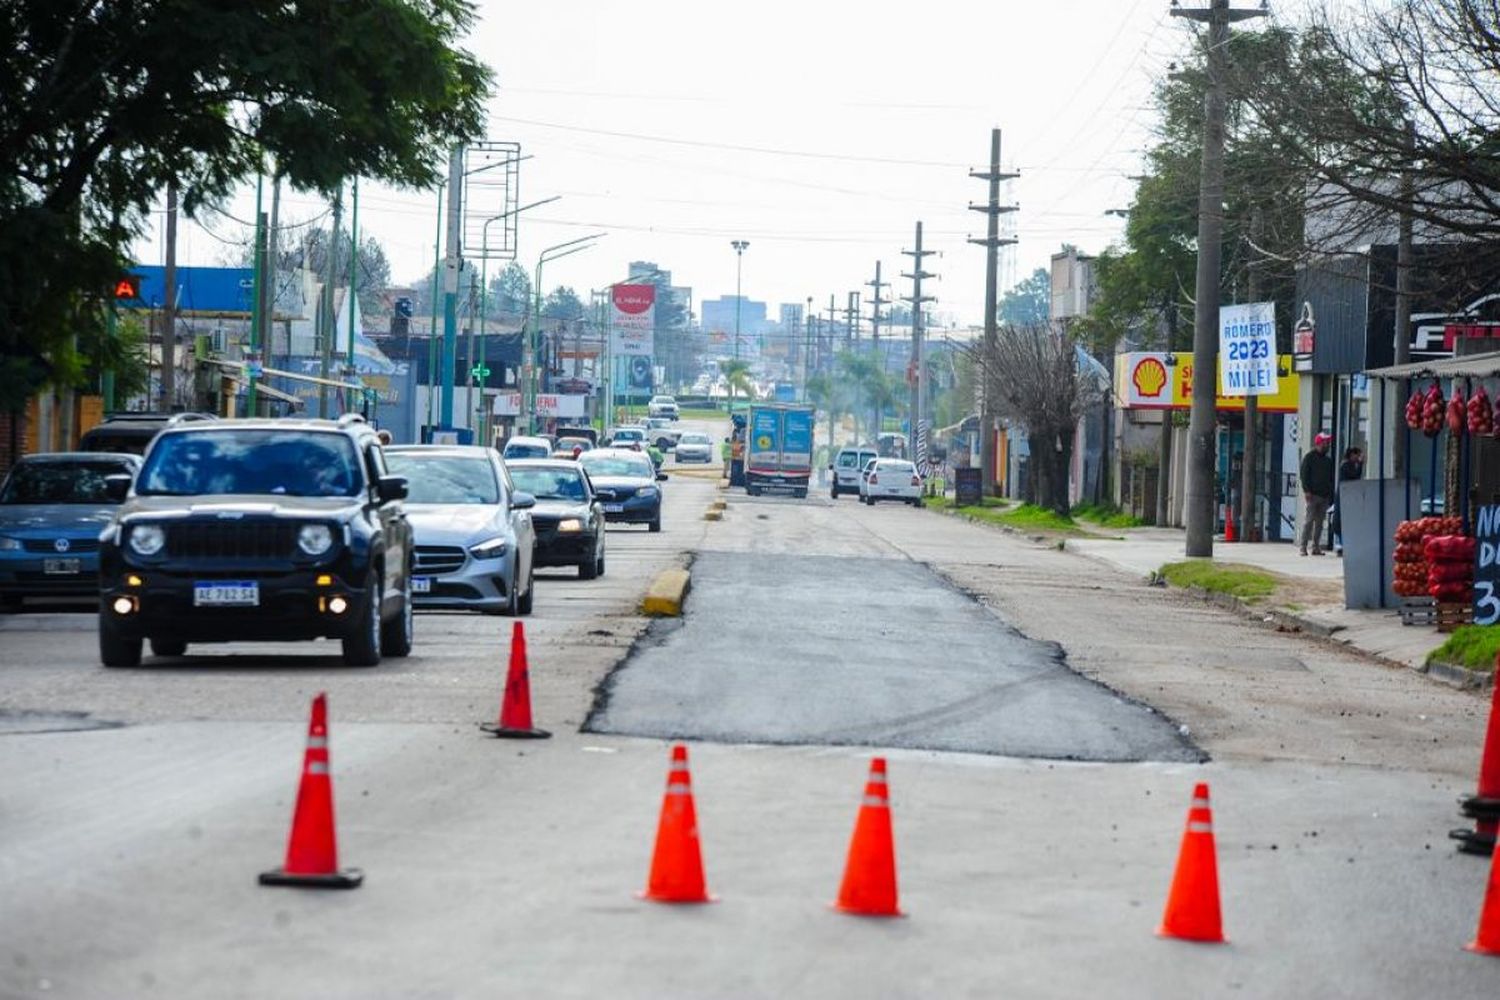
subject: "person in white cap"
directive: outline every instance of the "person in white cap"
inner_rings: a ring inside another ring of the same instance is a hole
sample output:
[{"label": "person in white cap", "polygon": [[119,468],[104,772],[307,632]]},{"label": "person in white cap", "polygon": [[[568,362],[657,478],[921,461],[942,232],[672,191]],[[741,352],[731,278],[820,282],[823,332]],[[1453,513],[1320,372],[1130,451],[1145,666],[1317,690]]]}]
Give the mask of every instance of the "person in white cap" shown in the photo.
[{"label": "person in white cap", "polygon": [[1305,556],[1309,554],[1308,545],[1312,542],[1312,555],[1323,555],[1323,549],[1321,544],[1326,516],[1335,492],[1333,460],[1329,454],[1332,436],[1321,431],[1313,439],[1314,448],[1304,456],[1300,466],[1300,481],[1306,505],[1306,513],[1300,535],[1300,553]]}]

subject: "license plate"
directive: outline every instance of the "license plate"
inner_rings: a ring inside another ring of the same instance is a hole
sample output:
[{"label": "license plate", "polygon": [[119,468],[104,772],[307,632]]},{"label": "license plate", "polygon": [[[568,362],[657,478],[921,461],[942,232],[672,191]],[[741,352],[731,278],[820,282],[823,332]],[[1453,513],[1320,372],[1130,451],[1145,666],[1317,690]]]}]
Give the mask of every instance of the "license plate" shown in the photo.
[{"label": "license plate", "polygon": [[196,583],[194,590],[194,606],[259,606],[258,582],[254,581],[214,581]]},{"label": "license plate", "polygon": [[413,594],[426,594],[431,592],[432,582],[431,578],[414,577],[411,581],[412,587]]},{"label": "license plate", "polygon": [[77,558],[55,558],[44,560],[44,573],[50,575],[64,575],[77,574],[81,572],[81,560]]},{"label": "license plate", "polygon": [[624,509],[624,504],[603,504],[603,510],[607,513],[622,513]]}]

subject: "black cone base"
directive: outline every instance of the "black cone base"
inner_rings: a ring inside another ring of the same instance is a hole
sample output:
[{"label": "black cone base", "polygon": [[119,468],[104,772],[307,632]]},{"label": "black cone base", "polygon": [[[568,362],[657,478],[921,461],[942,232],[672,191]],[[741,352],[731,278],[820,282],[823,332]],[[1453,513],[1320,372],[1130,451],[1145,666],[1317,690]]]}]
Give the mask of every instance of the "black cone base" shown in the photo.
[{"label": "black cone base", "polygon": [[259,884],[269,886],[287,886],[291,887],[352,889],[361,886],[364,876],[363,871],[354,867],[330,873],[304,874],[287,873],[283,868],[261,873],[258,878]]},{"label": "black cone base", "polygon": [[481,730],[498,738],[519,739],[541,739],[550,738],[552,734],[548,731],[536,728],[522,729],[501,726],[498,724],[487,723],[479,725]]},{"label": "black cone base", "polygon": [[1458,842],[1458,850],[1463,853],[1484,856],[1489,856],[1493,853],[1495,846],[1495,836],[1467,829],[1456,829],[1449,832],[1449,838]]}]

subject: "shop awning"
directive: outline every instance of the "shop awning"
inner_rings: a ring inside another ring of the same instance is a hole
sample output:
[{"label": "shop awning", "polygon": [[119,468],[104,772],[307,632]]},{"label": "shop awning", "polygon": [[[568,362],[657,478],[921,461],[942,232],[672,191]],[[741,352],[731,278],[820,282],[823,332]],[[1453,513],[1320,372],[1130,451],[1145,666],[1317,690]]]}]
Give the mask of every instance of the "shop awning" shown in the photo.
[{"label": "shop awning", "polygon": [[1459,378],[1463,377],[1480,378],[1500,377],[1500,351],[1467,356],[1421,361],[1369,370],[1365,374],[1371,377],[1390,379],[1425,378]]}]

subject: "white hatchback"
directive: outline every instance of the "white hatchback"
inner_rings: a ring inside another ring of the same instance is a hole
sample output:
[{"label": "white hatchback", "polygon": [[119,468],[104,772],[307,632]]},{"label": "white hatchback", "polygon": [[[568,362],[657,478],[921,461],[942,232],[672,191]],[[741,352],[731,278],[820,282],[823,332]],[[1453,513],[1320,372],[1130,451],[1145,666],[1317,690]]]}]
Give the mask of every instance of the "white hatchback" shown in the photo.
[{"label": "white hatchback", "polygon": [[922,480],[912,462],[898,459],[880,459],[874,463],[862,485],[862,495],[866,504],[872,505],[878,500],[899,500],[915,506],[921,506]]}]

